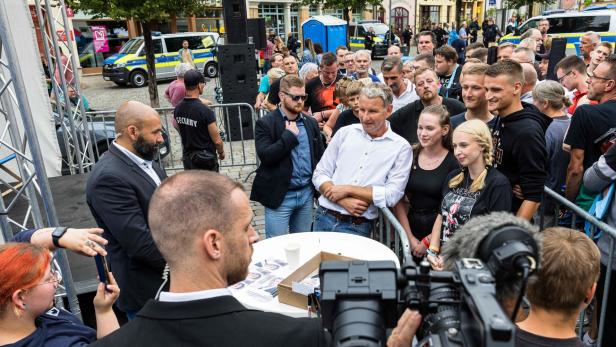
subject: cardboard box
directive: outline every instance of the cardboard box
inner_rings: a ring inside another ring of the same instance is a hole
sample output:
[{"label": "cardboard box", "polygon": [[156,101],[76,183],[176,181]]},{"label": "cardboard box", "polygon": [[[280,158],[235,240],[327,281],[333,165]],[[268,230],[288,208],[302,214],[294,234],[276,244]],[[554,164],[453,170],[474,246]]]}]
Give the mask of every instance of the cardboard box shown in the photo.
[{"label": "cardboard box", "polygon": [[325,252],[320,252],[313,257],[278,284],[278,288],[279,302],[289,305],[297,307],[301,309],[306,309],[308,304],[308,296],[293,291],[292,286],[293,282],[300,282],[312,274],[316,270],[318,270],[322,261],[340,261],[355,260],[355,259],[336,254]]}]

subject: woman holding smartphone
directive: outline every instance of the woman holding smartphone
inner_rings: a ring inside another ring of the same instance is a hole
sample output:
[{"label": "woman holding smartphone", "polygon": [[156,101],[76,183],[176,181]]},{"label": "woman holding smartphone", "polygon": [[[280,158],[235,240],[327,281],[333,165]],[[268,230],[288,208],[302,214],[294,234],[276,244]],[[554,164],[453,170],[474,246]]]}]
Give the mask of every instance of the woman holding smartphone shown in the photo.
[{"label": "woman holding smartphone", "polygon": [[492,167],[493,146],[490,130],[484,122],[479,120],[471,120],[463,123],[454,130],[453,137],[454,154],[462,168],[450,172],[443,186],[443,197],[440,207],[440,213],[437,217],[432,230],[430,246],[427,252],[429,261],[435,270],[442,270],[443,262],[440,252],[441,247],[472,217],[489,213],[495,211],[511,211],[512,191],[508,178]]},{"label": "woman holding smartphone", "polygon": [[119,324],[112,307],[120,293],[112,274],[108,273],[108,284],[99,283],[94,301],[94,306],[97,324],[96,330],[85,325],[69,312],[63,309],[54,307],[54,299],[56,291],[62,280],[59,272],[52,269],[52,256],[50,249],[57,247],[65,248],[84,255],[93,256],[97,254],[106,255],[105,249],[101,246],[107,243],[100,235],[103,229],[79,229],[67,228],[57,243],[52,240],[53,228],[20,232],[14,239],[22,243],[9,243],[0,245],[0,307],[0,346],[20,347],[24,346],[67,347],[85,346],[119,328]]}]

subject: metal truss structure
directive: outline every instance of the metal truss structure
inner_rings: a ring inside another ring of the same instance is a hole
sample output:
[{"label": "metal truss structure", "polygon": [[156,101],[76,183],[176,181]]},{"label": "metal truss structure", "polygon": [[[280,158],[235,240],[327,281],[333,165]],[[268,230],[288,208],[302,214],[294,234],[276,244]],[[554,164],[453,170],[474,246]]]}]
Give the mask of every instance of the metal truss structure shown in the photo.
[{"label": "metal truss structure", "polygon": [[[11,28],[9,4],[0,0],[0,125],[0,171],[0,185],[3,191],[3,199],[0,199],[0,226],[2,233],[0,240],[8,241],[12,239],[14,231],[49,226],[58,226],[58,220],[36,132],[23,75],[23,68],[19,63],[16,45],[12,41],[11,30],[20,30],[24,28]],[[65,251],[57,250],[53,261],[62,273],[64,279],[59,294],[68,298],[69,308],[77,317],[81,317],[74,284]],[[15,217],[18,203],[27,204],[25,216],[19,220]],[[56,96],[61,88],[67,96],[66,80],[61,83],[55,83]],[[72,125],[85,126],[84,122],[73,122],[74,116],[70,122],[74,137],[77,128]],[[80,148],[75,141],[75,157],[84,158],[76,151]],[[80,171],[84,169],[83,162],[78,162]],[[61,108],[71,112],[71,107]],[[38,0],[36,6],[41,6]],[[56,52],[58,47],[54,45]],[[52,55],[46,52],[48,57]]]}]

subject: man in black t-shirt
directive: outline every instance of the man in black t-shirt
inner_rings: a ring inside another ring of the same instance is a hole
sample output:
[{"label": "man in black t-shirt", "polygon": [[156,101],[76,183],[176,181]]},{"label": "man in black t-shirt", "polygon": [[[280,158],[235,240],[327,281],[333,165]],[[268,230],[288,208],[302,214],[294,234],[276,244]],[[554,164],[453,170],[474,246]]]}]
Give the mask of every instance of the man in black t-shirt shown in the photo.
[{"label": "man in black t-shirt", "polygon": [[571,146],[571,153],[566,182],[566,197],[573,202],[578,196],[577,204],[584,208],[591,206],[587,203],[593,201],[593,197],[584,198],[584,190],[580,188],[583,172],[598,160],[601,154],[601,145],[594,142],[609,129],[616,127],[616,55],[610,55],[606,60],[597,66],[588,79],[588,98],[599,102],[599,105],[582,105],[577,108],[572,118],[570,127],[564,141],[565,144]]},{"label": "man in black t-shirt", "polygon": [[334,95],[336,83],[340,78],[338,74],[338,66],[336,57],[332,52],[328,52],[322,55],[319,71],[319,75],[306,83],[306,90],[307,98],[304,104],[304,111],[310,110],[311,114],[319,123],[319,127],[322,128],[324,123],[335,110],[339,102]]},{"label": "man in black t-shirt", "polygon": [[562,347],[581,347],[585,346],[576,333],[576,323],[579,313],[586,308],[593,298],[599,277],[600,259],[600,253],[593,241],[582,232],[566,228],[556,227],[543,230],[540,265],[538,270],[528,284],[526,295],[530,303],[530,311],[528,316],[524,321],[517,323],[516,337],[516,347],[543,347],[547,346]]},{"label": "man in black t-shirt", "polygon": [[416,90],[420,100],[417,100],[401,108],[392,114],[389,120],[393,131],[407,140],[411,145],[418,142],[417,131],[417,125],[419,116],[424,107],[432,105],[444,105],[450,114],[458,114],[466,110],[463,104],[457,100],[443,97],[437,94],[440,83],[435,71],[425,68],[419,68],[415,74],[415,80]]},{"label": "man in black t-shirt", "polygon": [[459,81],[462,67],[457,63],[458,55],[455,49],[449,45],[445,45],[438,48],[435,52],[435,69],[440,81],[441,86],[439,90],[439,95],[446,97],[461,100],[461,89]]},{"label": "man in black t-shirt", "polygon": [[478,119],[486,123],[491,131],[495,126],[498,118],[489,112],[488,107],[488,102],[486,98],[486,91],[484,85],[485,73],[489,65],[481,63],[464,65],[460,79],[462,90],[462,97],[467,111],[450,117],[451,124],[454,129],[459,125],[467,120]]},{"label": "man in black t-shirt", "polygon": [[199,98],[203,91],[205,86],[205,81],[203,76],[199,70],[189,70],[184,77],[184,82],[186,89],[186,95],[183,101],[178,104],[174,110],[174,117],[178,124],[183,150],[183,161],[185,170],[194,169],[200,169],[214,171],[218,171],[219,167],[218,163],[218,159],[223,160],[225,157],[223,142],[220,136],[216,123],[216,117],[214,112],[202,102]]}]

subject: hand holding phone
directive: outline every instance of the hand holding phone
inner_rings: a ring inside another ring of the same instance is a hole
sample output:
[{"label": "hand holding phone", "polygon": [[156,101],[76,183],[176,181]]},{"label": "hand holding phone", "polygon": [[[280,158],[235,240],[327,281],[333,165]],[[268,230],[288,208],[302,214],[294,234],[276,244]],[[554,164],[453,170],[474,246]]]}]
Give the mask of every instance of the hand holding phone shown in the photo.
[{"label": "hand holding phone", "polygon": [[105,285],[110,284],[109,277],[109,269],[108,264],[105,257],[99,254],[98,254],[94,257],[95,259],[96,264],[99,280],[99,281],[105,284]]}]

